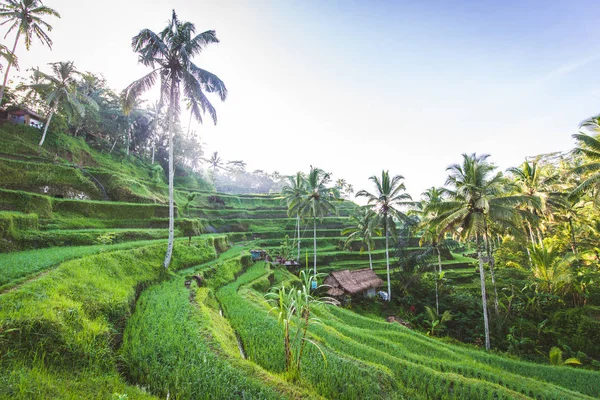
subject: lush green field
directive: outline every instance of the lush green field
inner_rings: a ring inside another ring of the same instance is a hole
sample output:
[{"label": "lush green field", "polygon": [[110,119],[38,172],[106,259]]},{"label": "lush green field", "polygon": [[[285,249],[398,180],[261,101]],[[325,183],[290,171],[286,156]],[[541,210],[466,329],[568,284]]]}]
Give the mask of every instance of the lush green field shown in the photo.
[{"label": "lush green field", "polygon": [[[164,255],[164,244],[158,244],[88,256],[63,263],[49,273],[0,296],[0,353],[2,357],[0,363],[0,397],[35,398],[43,395],[44,391],[60,393],[68,393],[67,398],[102,398],[112,388],[138,395],[140,391],[134,388],[126,388],[117,375],[118,358],[115,351],[119,346],[121,335],[137,295],[147,286],[158,281],[163,273],[162,262]],[[178,242],[174,250],[173,271],[217,258],[216,245],[220,238],[195,239],[190,247]],[[74,372],[72,387],[62,384],[68,371]],[[24,381],[28,376],[32,381]]]},{"label": "lush green field", "polygon": [[161,241],[148,241],[128,242],[110,245],[77,246],[75,247],[59,247],[11,253],[0,254],[0,291],[5,290],[9,285],[13,285],[32,275],[49,269],[63,262],[71,259],[78,258],[88,255],[115,250],[129,249],[155,243],[167,243],[163,240]]},{"label": "lush green field", "polygon": [[132,381],[146,386],[154,393],[163,398],[169,395],[178,399],[209,398],[250,398],[277,399],[283,397],[277,391],[230,362],[215,349],[216,343],[212,343],[200,333],[207,330],[210,320],[197,309],[190,301],[190,291],[185,288],[182,277],[152,287],[144,292],[137,303],[136,311],[127,324],[121,353],[127,368],[127,374]]},{"label": "lush green field", "polygon": [[[399,325],[376,321],[336,307],[318,309],[318,315],[324,324],[314,326],[312,330],[315,339],[327,348],[328,368],[317,368],[318,354],[307,355],[306,366],[303,374],[307,384],[314,384],[311,380],[311,373],[320,376],[319,389],[324,396],[332,396],[335,385],[330,386],[322,380],[339,378],[330,374],[344,374],[343,368],[330,366],[331,360],[343,355],[390,372],[398,386],[393,389],[394,394],[404,393],[408,398],[416,395],[405,387],[409,387],[428,398],[539,398],[550,399],[573,398],[594,398],[600,395],[600,373],[573,369],[568,367],[552,367],[512,360],[480,351],[443,343],[411,331]],[[270,273],[258,263],[234,283],[224,287],[217,294],[227,316],[240,334],[248,351],[249,358],[270,370],[281,371],[283,367],[282,333],[274,317],[268,315],[260,295],[246,286]],[[346,378],[352,383],[360,387],[366,379],[363,372],[362,378]]]}]

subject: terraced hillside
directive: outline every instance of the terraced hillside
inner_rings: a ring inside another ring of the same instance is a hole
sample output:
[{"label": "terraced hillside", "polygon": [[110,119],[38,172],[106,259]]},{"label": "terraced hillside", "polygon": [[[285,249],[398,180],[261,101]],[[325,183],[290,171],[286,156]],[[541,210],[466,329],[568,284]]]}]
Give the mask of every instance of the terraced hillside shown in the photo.
[{"label": "terraced hillside", "polygon": [[[276,255],[288,236],[290,254],[294,255],[295,219],[289,217],[278,195],[226,195],[205,190],[199,185],[177,185],[177,238],[170,272],[162,270],[167,225],[164,182],[152,181],[151,166],[86,149],[73,138],[49,137],[49,148],[37,149],[28,129],[15,139],[0,130],[3,151],[0,161],[0,398],[34,399],[53,398],[179,398],[327,398],[338,399],[445,398],[490,398],[583,399],[600,397],[600,373],[566,367],[555,367],[523,362],[430,338],[399,325],[365,317],[343,308],[325,305],[314,310],[321,322],[310,327],[309,338],[319,344],[326,357],[324,361],[316,347],[307,346],[299,381],[286,380],[282,328],[265,303],[264,294],[274,285],[296,285],[299,279],[290,271],[264,262],[252,263],[248,250],[261,247]],[[340,202],[338,215],[326,217],[317,224],[318,267],[321,272],[341,268],[360,268],[368,265],[368,257],[356,248],[344,250],[340,232],[348,223],[353,203]],[[301,222],[301,262],[312,259],[312,223]],[[470,271],[469,260],[458,257],[445,262],[459,280],[460,271]],[[381,239],[377,239],[373,255],[376,272],[385,272]],[[417,239],[408,240],[407,252],[418,247]],[[19,179],[19,170],[26,171],[27,179]],[[68,164],[79,163],[87,172]],[[191,191],[198,194],[189,202]]]}]

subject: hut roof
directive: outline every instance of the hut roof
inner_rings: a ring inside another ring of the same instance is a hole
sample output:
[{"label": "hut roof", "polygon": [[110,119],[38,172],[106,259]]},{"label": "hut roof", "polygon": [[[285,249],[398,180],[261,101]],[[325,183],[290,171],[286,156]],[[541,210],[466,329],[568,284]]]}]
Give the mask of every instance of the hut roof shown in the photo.
[{"label": "hut roof", "polygon": [[375,274],[375,272],[368,268],[363,268],[365,269],[353,270],[332,271],[330,275],[339,286],[334,284],[328,293],[333,296],[337,296],[340,288],[351,294],[356,294],[372,288],[377,288],[383,285],[384,282]]},{"label": "hut roof", "polygon": [[8,107],[5,111],[10,113],[14,115],[18,115],[20,116],[26,114],[28,114],[33,117],[37,119],[43,119],[43,117],[39,114],[27,107],[23,106],[11,106],[13,107]]}]

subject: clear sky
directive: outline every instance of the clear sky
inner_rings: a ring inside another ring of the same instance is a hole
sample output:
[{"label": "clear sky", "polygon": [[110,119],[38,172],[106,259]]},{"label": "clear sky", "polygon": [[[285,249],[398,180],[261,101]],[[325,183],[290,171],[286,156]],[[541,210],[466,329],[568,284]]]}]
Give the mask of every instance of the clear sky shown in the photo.
[{"label": "clear sky", "polygon": [[[158,31],[164,27],[174,7],[181,19],[195,23],[198,31],[214,29],[222,43],[208,48],[195,62],[220,76],[229,88],[229,99],[218,106],[218,126],[194,126],[209,152],[216,150],[227,160],[245,159],[249,169],[277,170],[286,175],[316,165],[350,181],[358,189],[372,189],[368,177],[385,169],[405,176],[407,189],[416,198],[426,187],[443,185],[446,166],[459,161],[463,152],[491,153],[491,160],[503,169],[519,164],[528,155],[571,149],[578,122],[600,112],[600,26],[597,19],[599,4],[594,1],[302,1],[76,0],[45,0],[45,4],[59,10],[63,19],[52,21],[53,52],[35,42],[28,54],[22,47],[17,50],[22,69],[55,61],[74,60],[78,69],[103,74],[112,88],[119,90],[148,71],[138,64],[129,41],[142,27]],[[12,35],[1,42],[12,44]]]}]

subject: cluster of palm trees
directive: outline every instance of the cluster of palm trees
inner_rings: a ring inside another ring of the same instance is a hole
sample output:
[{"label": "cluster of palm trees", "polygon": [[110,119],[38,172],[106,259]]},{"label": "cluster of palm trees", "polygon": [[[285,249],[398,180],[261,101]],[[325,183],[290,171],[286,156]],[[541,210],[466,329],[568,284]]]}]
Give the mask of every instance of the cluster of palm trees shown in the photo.
[{"label": "cluster of palm trees", "polygon": [[[521,243],[528,250],[529,266],[538,290],[555,294],[566,288],[578,259],[578,250],[576,224],[584,225],[595,219],[597,212],[592,205],[598,193],[600,178],[600,141],[584,131],[574,135],[580,145],[571,154],[552,155],[524,162],[520,167],[508,169],[507,176],[498,170],[489,160],[489,155],[463,154],[461,163],[449,166],[446,187],[427,189],[418,205],[420,220],[421,242],[427,242],[438,251],[439,268],[441,273],[441,259],[438,246],[449,236],[475,244],[479,267],[486,348],[490,349],[489,316],[487,308],[486,279],[486,263],[491,279],[495,314],[499,314],[499,300],[494,271],[495,264],[494,251],[501,243],[498,238],[508,237]],[[561,253],[558,248],[561,237],[567,237],[572,255]],[[582,130],[591,129],[599,131],[597,118],[582,124]],[[584,217],[583,209],[587,209],[588,214]]]},{"label": "cluster of palm trees", "polygon": [[[373,238],[385,234],[385,242],[387,277],[387,300],[391,302],[391,285],[389,247],[390,239],[396,236],[396,222],[406,223],[411,222],[401,208],[413,205],[412,200],[406,189],[401,175],[390,176],[389,171],[383,170],[380,177],[374,176],[368,178],[376,185],[373,193],[363,190],[356,193],[356,197],[366,197],[367,205],[363,207],[358,207],[356,212],[351,217],[352,225],[342,231],[342,235],[349,235],[346,241],[347,245],[354,241],[359,241],[362,245],[366,246],[369,257],[370,268],[373,269],[371,254],[374,244]],[[300,257],[300,227],[302,218],[312,220],[313,224],[313,273],[317,275],[317,256],[316,233],[317,219],[336,212],[336,202],[340,201],[340,188],[345,188],[345,193],[349,194],[348,185],[344,180],[338,180],[334,186],[328,186],[332,176],[322,170],[311,166],[310,172],[307,176],[300,172],[288,178],[288,184],[283,187],[282,193],[288,208],[288,214],[296,218],[297,242],[297,256],[298,262]]]},{"label": "cluster of palm trees", "polygon": [[[208,113],[213,122],[217,123],[217,113],[206,94],[214,93],[223,101],[228,96],[224,82],[214,74],[197,66],[193,60],[209,45],[219,42],[214,31],[210,30],[197,34],[194,24],[179,20],[174,10],[164,30],[157,33],[149,29],[142,29],[132,40],[132,49],[139,54],[139,62],[152,70],[148,74],[130,84],[121,94],[120,103],[127,122],[127,151],[129,151],[131,121],[130,114],[139,104],[139,96],[159,82],[160,86],[160,99],[156,107],[156,122],[165,105],[167,109],[165,125],[168,137],[169,191],[169,242],[164,264],[167,269],[171,259],[174,235],[174,203],[173,194],[174,164],[174,149],[173,136],[179,121],[181,101],[185,101],[192,117],[201,123],[204,115]],[[83,118],[87,107],[97,110],[99,106],[89,91],[85,90],[86,79],[79,79],[85,76],[77,70],[72,62],[51,63],[51,75],[35,69],[30,83],[20,85],[32,102],[37,101],[44,105],[49,113],[39,145],[43,145],[52,118],[59,110],[69,118]],[[15,65],[16,59],[14,52],[19,39],[23,36],[28,50],[34,37],[51,48],[52,41],[46,32],[53,29],[43,18],[47,16],[61,17],[57,11],[45,6],[41,0],[1,0],[0,5],[0,20],[9,25],[7,35],[14,30],[16,34],[12,52],[2,45],[0,56],[9,61],[0,92],[0,105],[5,91],[11,65]],[[154,159],[154,143],[151,151]]]},{"label": "cluster of palm trees", "polygon": [[12,50],[8,49],[5,45],[0,47],[0,54],[7,62],[2,85],[0,88],[0,105],[2,104],[11,66],[17,66],[17,58],[15,52],[20,39],[23,38],[28,52],[35,37],[44,44],[51,48],[53,43],[47,32],[52,31],[52,26],[42,18],[48,16],[60,18],[60,14],[55,10],[46,6],[39,0],[3,0],[0,4],[0,20],[3,20],[0,25],[8,25],[8,29],[4,37],[5,40],[11,32],[15,32],[14,44]]},{"label": "cluster of palm trees", "polygon": [[308,176],[300,172],[295,175],[288,178],[288,183],[282,188],[282,194],[287,205],[289,215],[296,217],[297,244],[298,248],[297,261],[299,261],[300,255],[300,227],[301,219],[308,219],[313,221],[313,272],[315,277],[317,274],[317,237],[316,235],[317,219],[322,219],[324,216],[337,213],[336,202],[340,201],[340,194],[337,186],[330,186],[331,174],[319,168],[311,166]]}]

